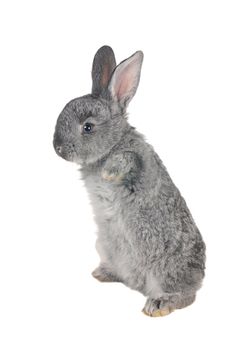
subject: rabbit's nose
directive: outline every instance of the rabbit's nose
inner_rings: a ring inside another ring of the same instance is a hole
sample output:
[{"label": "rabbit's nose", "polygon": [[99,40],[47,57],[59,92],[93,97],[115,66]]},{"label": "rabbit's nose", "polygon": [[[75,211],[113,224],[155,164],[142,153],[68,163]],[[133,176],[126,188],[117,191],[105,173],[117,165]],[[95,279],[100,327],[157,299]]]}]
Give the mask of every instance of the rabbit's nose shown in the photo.
[{"label": "rabbit's nose", "polygon": [[57,153],[60,154],[62,153],[62,146],[56,146],[55,148]]},{"label": "rabbit's nose", "polygon": [[66,159],[67,159],[67,150],[66,146],[62,145],[55,145],[55,147],[54,147],[56,152],[58,156],[63,158]]},{"label": "rabbit's nose", "polygon": [[60,137],[58,137],[60,136],[56,134],[54,135],[53,144],[54,148],[57,154],[60,156],[62,155],[63,148],[62,145],[62,141]]}]

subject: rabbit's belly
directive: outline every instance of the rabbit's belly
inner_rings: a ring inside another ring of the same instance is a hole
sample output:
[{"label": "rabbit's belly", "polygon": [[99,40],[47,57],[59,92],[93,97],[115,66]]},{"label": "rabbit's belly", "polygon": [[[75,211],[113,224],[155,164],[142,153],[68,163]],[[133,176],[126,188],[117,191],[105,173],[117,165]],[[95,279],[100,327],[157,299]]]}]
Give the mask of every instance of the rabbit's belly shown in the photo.
[{"label": "rabbit's belly", "polygon": [[127,227],[126,220],[129,220],[128,206],[124,202],[120,188],[117,192],[110,183],[109,185],[104,184],[96,178],[95,181],[92,181],[87,184],[88,190],[93,208],[96,222],[98,227],[98,237],[96,247],[102,262],[105,262],[111,265],[119,277],[130,287],[144,293],[146,274],[146,272],[139,255],[135,242],[129,241],[127,237],[132,236],[127,231]]},{"label": "rabbit's belly", "polygon": [[124,283],[131,288],[139,291],[145,294],[146,270],[134,248],[124,239],[122,232],[116,232],[119,227],[115,226],[113,229],[110,224],[109,228],[111,232],[100,231],[97,241],[96,248],[100,256],[102,263],[106,263],[113,271],[119,278]]},{"label": "rabbit's belly", "polygon": [[115,216],[109,216],[104,219],[99,227],[98,238],[96,247],[102,261],[110,265],[113,269],[113,270],[122,281],[131,288],[135,289],[145,294],[145,283],[147,270],[145,267],[145,263],[141,260],[141,256],[138,254],[138,250],[134,243],[134,242],[127,240],[127,233],[125,227],[124,217],[119,212],[116,207],[112,209],[111,214],[115,213]]}]

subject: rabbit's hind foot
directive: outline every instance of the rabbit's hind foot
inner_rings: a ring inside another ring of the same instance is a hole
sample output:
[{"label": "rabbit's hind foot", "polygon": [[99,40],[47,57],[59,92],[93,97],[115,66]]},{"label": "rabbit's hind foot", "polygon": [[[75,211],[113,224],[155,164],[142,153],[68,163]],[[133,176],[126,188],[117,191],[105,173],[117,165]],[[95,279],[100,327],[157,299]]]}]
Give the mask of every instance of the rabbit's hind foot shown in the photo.
[{"label": "rabbit's hind foot", "polygon": [[143,310],[142,311],[147,315],[152,317],[156,317],[165,316],[169,314],[176,309],[179,309],[184,308],[190,305],[194,302],[195,298],[195,294],[187,295],[176,293],[178,294],[170,294],[164,295],[164,297],[156,299],[150,298],[148,298],[145,305]]},{"label": "rabbit's hind foot", "polygon": [[152,317],[160,317],[165,316],[171,313],[171,312],[175,310],[169,306],[168,305],[161,308],[160,307],[160,300],[156,300],[151,298],[148,298],[144,307],[142,311],[145,315]]},{"label": "rabbit's hind foot", "polygon": [[121,280],[116,276],[115,275],[109,268],[104,265],[101,265],[95,269],[92,273],[92,276],[101,282],[121,282]]}]

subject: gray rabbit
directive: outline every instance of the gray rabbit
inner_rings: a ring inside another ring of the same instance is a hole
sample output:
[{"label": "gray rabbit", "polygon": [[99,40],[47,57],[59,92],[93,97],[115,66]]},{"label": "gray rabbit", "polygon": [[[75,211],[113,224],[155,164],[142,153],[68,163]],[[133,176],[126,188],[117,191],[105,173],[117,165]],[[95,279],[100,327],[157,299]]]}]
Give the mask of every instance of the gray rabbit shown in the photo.
[{"label": "gray rabbit", "polygon": [[81,165],[81,172],[93,206],[98,230],[96,247],[101,259],[100,264],[91,274],[101,282],[121,282],[131,288],[140,292],[147,297],[143,312],[150,316],[164,316],[176,309],[184,308],[194,302],[197,291],[201,286],[205,268],[205,245],[183,198],[169,176],[166,169],[158,156],[140,133],[128,123],[126,112],[127,106],[135,94],[138,86],[143,58],[143,53],[138,51],[117,66],[113,50],[107,46],[103,46],[97,52],[94,58],[92,70],[92,93],[70,101],[62,111],[57,121],[53,142],[56,153],[64,159]]}]

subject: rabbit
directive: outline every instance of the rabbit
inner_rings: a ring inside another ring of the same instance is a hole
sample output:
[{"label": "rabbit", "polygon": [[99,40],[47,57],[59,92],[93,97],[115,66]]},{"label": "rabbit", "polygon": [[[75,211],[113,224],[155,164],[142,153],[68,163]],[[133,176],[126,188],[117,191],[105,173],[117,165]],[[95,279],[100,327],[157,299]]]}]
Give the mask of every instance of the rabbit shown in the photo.
[{"label": "rabbit", "polygon": [[185,201],[171,179],[165,167],[151,145],[146,142],[143,135],[128,123],[126,111],[129,103],[134,96],[138,87],[143,59],[143,53],[138,51],[117,65],[113,50],[108,46],[102,46],[95,55],[92,68],[92,93],[72,100],[64,108],[58,118],[54,134],[53,145],[57,154],[66,160],[77,163],[80,167],[81,177],[85,184],[94,212],[95,220],[98,228],[96,246],[100,259],[100,264],[92,273],[93,277],[102,282],[120,282],[132,289],[140,292],[147,298],[143,311],[146,315],[156,317],[168,315],[176,309],[184,308],[194,302],[197,291],[201,286],[205,270],[205,244],[187,206]]}]

